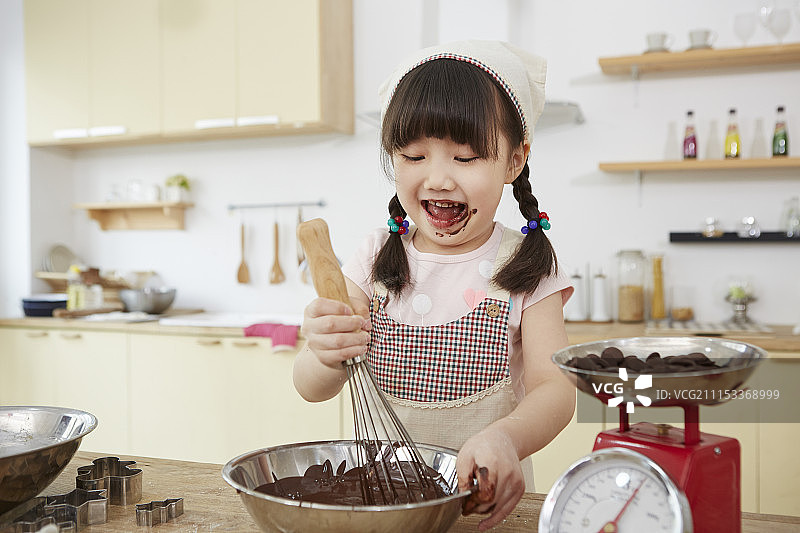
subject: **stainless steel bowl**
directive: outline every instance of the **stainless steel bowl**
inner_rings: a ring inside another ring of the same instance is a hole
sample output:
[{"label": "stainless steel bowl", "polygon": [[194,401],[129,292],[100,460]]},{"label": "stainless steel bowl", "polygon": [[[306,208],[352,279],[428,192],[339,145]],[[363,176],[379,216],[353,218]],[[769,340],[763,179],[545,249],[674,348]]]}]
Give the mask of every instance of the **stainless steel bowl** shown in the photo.
[{"label": "stainless steel bowl", "polygon": [[[365,506],[331,505],[287,499],[256,492],[254,488],[288,476],[302,476],[309,466],[321,464],[328,459],[335,466],[344,461],[349,465],[356,465],[358,447],[355,441],[324,441],[283,445],[245,453],[229,461],[223,468],[223,478],[239,493],[246,508],[261,530],[267,532],[310,531],[321,533],[335,532],[384,533],[405,533],[417,531],[446,532],[460,516],[463,502],[470,493],[462,492],[425,502],[388,506]],[[457,486],[455,467],[457,452],[451,449],[416,443],[419,451],[428,466],[438,471],[455,491]]]},{"label": "stainless steel bowl", "polygon": [[77,450],[83,437],[97,427],[97,420],[95,416],[84,411],[55,407],[21,406],[1,406],[0,411],[0,514],[34,497],[50,484],[68,464]]},{"label": "stainless steel bowl", "polygon": [[[726,402],[717,392],[738,390],[753,372],[757,364],[767,357],[766,351],[756,346],[735,341],[702,337],[635,337],[612,339],[569,346],[553,354],[552,360],[565,373],[572,378],[577,388],[605,402],[620,393],[607,393],[615,387],[622,387],[623,402],[636,401],[638,395],[650,398],[652,406],[712,405]],[[722,367],[690,372],[652,373],[652,387],[643,389],[635,389],[635,372],[629,372],[633,377],[623,382],[617,372],[583,370],[565,365],[571,358],[595,354],[600,355],[605,348],[618,347],[625,356],[633,355],[643,360],[651,353],[657,352],[663,357],[697,352],[702,353]],[[693,391],[691,397],[665,399],[657,395],[658,390],[676,390]],[[715,394],[703,394],[697,392],[714,390]]]},{"label": "stainless steel bowl", "polygon": [[145,288],[141,289],[124,289],[119,291],[119,296],[127,312],[144,312],[150,314],[160,314],[167,310],[174,301],[176,294],[176,289],[172,288]]}]

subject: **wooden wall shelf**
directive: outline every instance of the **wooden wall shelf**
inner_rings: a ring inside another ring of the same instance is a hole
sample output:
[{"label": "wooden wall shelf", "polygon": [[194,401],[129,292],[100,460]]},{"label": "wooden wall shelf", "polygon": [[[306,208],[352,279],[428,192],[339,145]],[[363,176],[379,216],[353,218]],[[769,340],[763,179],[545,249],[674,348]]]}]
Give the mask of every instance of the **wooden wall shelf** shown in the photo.
[{"label": "wooden wall shelf", "polygon": [[102,203],[91,203],[75,204],[73,208],[86,210],[90,218],[98,222],[102,230],[137,230],[184,229],[184,210],[191,207],[195,204],[182,202],[176,203],[165,202],[145,203],[132,203],[104,202]]},{"label": "wooden wall shelf", "polygon": [[730,243],[737,242],[741,243],[745,242],[750,243],[793,243],[800,244],[800,238],[792,237],[788,237],[785,232],[761,232],[760,237],[756,238],[740,238],[736,232],[726,232],[722,235],[718,237],[705,237],[702,233],[696,232],[672,232],[668,235],[671,243]]},{"label": "wooden wall shelf", "polygon": [[614,75],[632,75],[636,77],[641,74],[650,73],[706,70],[717,68],[735,68],[755,66],[760,67],[794,63],[800,63],[800,42],[779,45],[718,49],[700,49],[677,52],[661,52],[615,57],[602,57],[598,60],[603,73]]},{"label": "wooden wall shelf", "polygon": [[667,172],[697,170],[755,170],[778,169],[800,169],[800,157],[776,157],[774,158],[739,159],[705,160],[640,161],[636,162],[605,162],[599,164],[599,169],[606,172],[616,173],[625,172]]}]

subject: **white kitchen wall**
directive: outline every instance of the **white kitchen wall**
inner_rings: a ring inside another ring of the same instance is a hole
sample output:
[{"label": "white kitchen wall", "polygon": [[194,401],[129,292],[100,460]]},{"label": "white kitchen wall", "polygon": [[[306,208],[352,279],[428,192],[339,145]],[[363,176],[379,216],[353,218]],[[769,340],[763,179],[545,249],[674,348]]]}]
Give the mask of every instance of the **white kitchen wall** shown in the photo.
[{"label": "white kitchen wall", "polygon": [[[509,1],[470,0],[460,12],[447,12],[458,3],[448,2],[354,0],[356,112],[361,115],[377,110],[376,87],[405,54],[440,37],[470,37],[465,19],[484,20],[493,33],[479,36],[507,39],[548,59],[548,98],[579,102],[587,122],[536,131],[531,162],[534,191],[554,224],[549,234],[567,272],[601,269],[614,276],[616,251],[631,248],[665,254],[666,282],[692,285],[695,292],[695,312],[700,319],[722,320],[730,314],[723,294],[729,276],[749,276],[759,300],[751,305],[751,317],[769,323],[800,323],[800,247],[793,244],[669,244],[669,231],[698,231],[705,216],[716,216],[730,232],[743,215],[755,215],[764,230],[778,230],[784,200],[800,193],[797,171],[682,173],[646,174],[640,187],[633,175],[600,173],[599,161],[662,159],[677,157],[686,109],[696,110],[701,156],[720,153],[728,107],[738,108],[745,158],[769,144],[776,105],[787,105],[792,153],[800,151],[800,70],[796,66],[645,76],[640,81],[602,75],[597,57],[642,53],[645,33],[660,30],[675,35],[674,51],[688,47],[687,31],[703,26],[718,32],[717,47],[740,46],[732,31],[734,13],[757,10],[757,0],[672,1]],[[359,118],[356,134],[183,143],[67,152],[35,148],[30,154],[32,228],[29,241],[11,237],[27,230],[2,213],[0,273],[34,270],[52,242],[65,242],[90,264],[116,270],[153,269],[179,291],[176,306],[221,311],[299,314],[314,292],[297,280],[294,239],[295,209],[252,211],[228,214],[228,204],[325,200],[327,207],[304,209],[304,217],[323,216],[329,221],[335,250],[344,260],[354,251],[366,230],[383,225],[391,186],[380,171],[376,128]],[[71,202],[102,201],[112,186],[134,179],[158,184],[175,171],[192,178],[195,207],[187,212],[186,231],[103,231],[82,212],[70,210]],[[288,282],[274,287],[267,282],[272,257],[272,222],[281,222],[281,261]],[[250,229],[247,245],[252,284],[236,284],[241,216]],[[4,164],[0,196],[15,209],[24,209],[25,194]],[[0,48],[3,79],[19,76],[20,44]],[[19,314],[17,281],[0,278],[3,314]],[[0,2],[0,21],[15,28],[20,41],[21,0]],[[523,223],[508,191],[497,218],[512,227]],[[24,129],[17,123],[17,132],[0,137],[1,150],[23,151]],[[23,109],[22,94],[2,92],[0,103],[5,123],[6,110]],[[773,44],[775,39],[761,26],[749,44]],[[787,42],[800,41],[800,20],[794,18]],[[36,279],[32,290],[44,289]]]},{"label": "white kitchen wall", "polygon": [[25,141],[24,82],[22,15],[22,1],[0,2],[0,315],[20,314],[20,299],[30,293],[31,271],[28,262],[30,255],[30,215],[28,153]]}]

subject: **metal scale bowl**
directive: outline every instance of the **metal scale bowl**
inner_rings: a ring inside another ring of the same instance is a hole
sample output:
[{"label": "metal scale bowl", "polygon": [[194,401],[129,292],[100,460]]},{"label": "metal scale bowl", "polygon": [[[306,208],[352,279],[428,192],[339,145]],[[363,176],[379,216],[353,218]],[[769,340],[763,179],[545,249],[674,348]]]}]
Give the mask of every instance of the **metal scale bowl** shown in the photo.
[{"label": "metal scale bowl", "polygon": [[[610,399],[622,397],[619,406],[619,428],[603,431],[596,438],[592,454],[575,463],[554,486],[542,510],[543,522],[554,523],[568,496],[569,487],[603,468],[602,464],[609,464],[605,477],[615,472],[619,475],[621,465],[637,463],[638,471],[660,476],[665,497],[669,494],[672,510],[681,508],[680,502],[686,502],[690,510],[685,525],[668,530],[688,532],[693,530],[699,532],[722,531],[729,533],[741,532],[740,477],[740,446],[737,439],[699,432],[699,406],[721,404],[732,397],[723,392],[739,390],[766,355],[765,350],[749,344],[722,339],[695,337],[643,337],[614,339],[570,346],[554,354],[552,359],[580,390],[597,398],[607,404]],[[699,352],[716,362],[721,368],[688,372],[652,373],[652,386],[636,389],[637,373],[630,371],[631,377],[624,382],[617,372],[582,370],[565,364],[572,358],[602,353],[608,347],[618,347],[625,356],[633,355],[643,360],[655,351],[663,357]],[[681,407],[684,411],[684,429],[646,422],[630,425],[628,419],[629,402],[637,407]],[[620,487],[618,497],[628,500],[624,507],[617,503],[619,515],[601,519],[600,531],[617,532],[617,522],[637,493]],[[668,398],[659,396],[658,391],[692,391],[691,395]]]}]

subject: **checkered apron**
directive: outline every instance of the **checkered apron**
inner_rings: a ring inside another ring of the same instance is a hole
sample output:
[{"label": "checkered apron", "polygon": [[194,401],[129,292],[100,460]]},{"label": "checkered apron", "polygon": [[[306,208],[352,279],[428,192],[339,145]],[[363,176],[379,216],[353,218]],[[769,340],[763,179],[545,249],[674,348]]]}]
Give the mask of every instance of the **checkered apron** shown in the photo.
[{"label": "checkered apron", "polygon": [[[399,323],[386,314],[387,289],[377,283],[370,307],[372,325],[371,338],[367,353],[368,360],[379,384],[414,441],[459,449],[467,439],[493,422],[509,414],[518,404],[511,383],[508,359],[508,320],[510,308],[510,293],[490,283],[486,298],[468,314],[453,322],[431,326],[416,326]],[[495,272],[514,253],[520,241],[520,235],[505,229],[495,261]],[[533,473],[530,459],[523,462],[527,491],[533,491]]]}]

